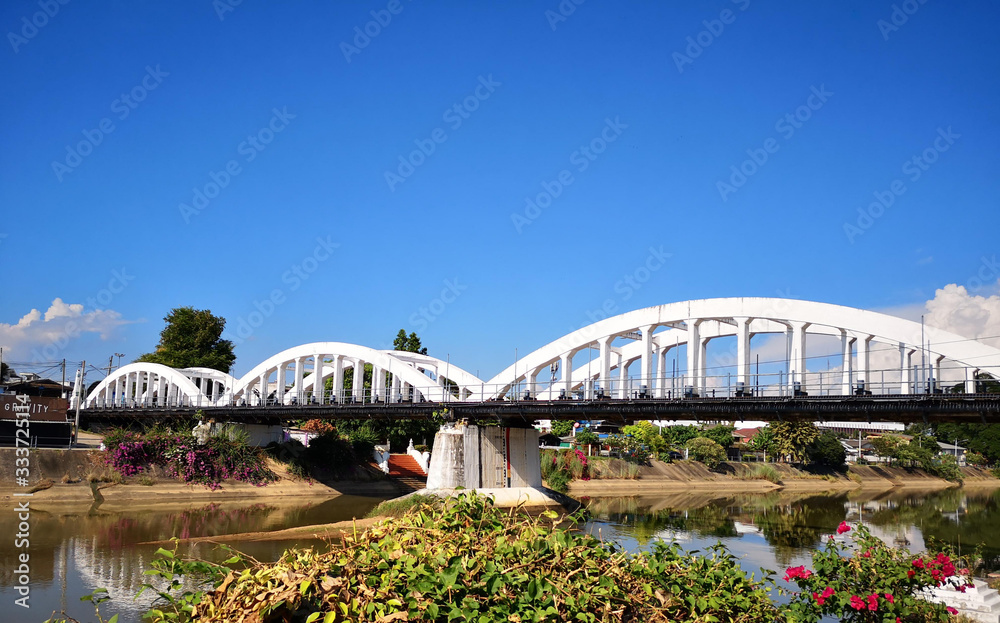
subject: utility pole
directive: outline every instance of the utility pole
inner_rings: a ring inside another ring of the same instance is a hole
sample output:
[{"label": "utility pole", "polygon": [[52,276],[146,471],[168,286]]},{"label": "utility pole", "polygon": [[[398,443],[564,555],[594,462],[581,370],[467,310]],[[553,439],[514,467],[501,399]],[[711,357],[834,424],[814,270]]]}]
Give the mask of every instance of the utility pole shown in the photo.
[{"label": "utility pole", "polygon": [[61,398],[66,399],[66,361],[65,357],[62,361],[62,373],[61,394]]},{"label": "utility pole", "polygon": [[85,379],[86,369],[86,361],[84,360],[81,364],[78,387],[77,388],[77,398],[73,436],[71,442],[71,447],[75,446],[78,442],[79,432],[79,423],[81,404],[84,398]]},{"label": "utility pole", "polygon": [[106,369],[107,371],[107,376],[110,376],[111,372],[113,368],[113,361],[114,357],[113,355],[109,357],[109,364]]}]

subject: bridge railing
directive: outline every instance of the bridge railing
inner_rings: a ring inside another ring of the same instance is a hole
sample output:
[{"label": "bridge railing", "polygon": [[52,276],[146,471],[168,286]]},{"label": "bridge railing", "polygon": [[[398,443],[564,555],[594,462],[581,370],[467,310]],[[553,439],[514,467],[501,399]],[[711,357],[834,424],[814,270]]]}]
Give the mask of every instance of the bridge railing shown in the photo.
[{"label": "bridge railing", "polygon": [[[645,378],[632,377],[623,379],[618,375],[579,382],[567,391],[564,381],[541,381],[529,384],[522,380],[515,384],[491,385],[481,384],[473,393],[460,396],[456,387],[445,393],[444,403],[539,400],[637,400],[652,399],[681,400],[695,398],[762,398],[818,396],[919,395],[950,393],[958,389],[966,393],[985,392],[983,380],[940,382],[928,371],[913,370],[901,379],[899,369],[869,371],[865,379],[858,372],[846,375],[841,371],[824,371],[790,375],[783,371],[750,375],[743,380],[733,373],[695,378],[687,375]],[[235,400],[229,397],[214,401],[207,395],[192,397],[184,396],[162,401],[157,396],[138,399],[112,396],[87,407],[96,409],[189,408],[205,408],[219,406],[255,408],[292,407],[325,404],[398,404],[434,402],[425,397],[440,394],[441,386],[428,379],[428,385],[401,390],[373,391],[370,387],[356,393],[352,389],[326,390],[320,396],[311,390],[301,391],[286,390],[280,398],[273,393],[264,399],[256,394]],[[960,376],[951,370],[949,376]],[[973,378],[971,373],[960,375]]]}]

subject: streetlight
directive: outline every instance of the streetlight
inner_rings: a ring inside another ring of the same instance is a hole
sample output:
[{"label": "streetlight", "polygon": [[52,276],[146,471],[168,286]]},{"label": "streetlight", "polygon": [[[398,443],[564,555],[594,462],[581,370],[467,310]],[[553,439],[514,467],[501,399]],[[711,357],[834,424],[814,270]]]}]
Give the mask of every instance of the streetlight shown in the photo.
[{"label": "streetlight", "polygon": [[122,357],[125,355],[122,353],[116,353],[114,354],[118,359],[118,366],[116,367],[120,368],[121,366],[120,362]]},{"label": "streetlight", "polygon": [[955,440],[954,454],[956,461],[956,465],[958,462],[958,451],[959,443],[962,442],[966,442],[969,440],[967,439],[961,439],[961,440],[956,437]]}]

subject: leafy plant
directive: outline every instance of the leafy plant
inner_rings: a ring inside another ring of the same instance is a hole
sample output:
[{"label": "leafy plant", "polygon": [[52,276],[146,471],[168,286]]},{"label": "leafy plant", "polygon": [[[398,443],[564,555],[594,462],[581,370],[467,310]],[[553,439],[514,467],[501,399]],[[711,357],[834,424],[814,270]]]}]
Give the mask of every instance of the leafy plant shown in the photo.
[{"label": "leafy plant", "polygon": [[[892,548],[871,534],[865,526],[859,524],[853,531],[854,546],[839,545],[832,535],[823,550],[813,553],[813,570],[801,566],[787,569],[785,581],[794,581],[802,590],[795,595],[788,608],[793,620],[808,623],[818,622],[823,615],[835,615],[839,620],[853,623],[893,621],[948,621],[955,609],[921,599],[918,594],[927,587],[950,584],[963,592],[972,585],[970,580],[959,575],[951,558],[945,553],[915,556],[903,549]],[[842,522],[836,531],[841,534],[852,531],[851,527]]]},{"label": "leafy plant", "polygon": [[714,441],[705,437],[697,437],[688,441],[687,446],[690,458],[702,462],[710,469],[714,469],[726,459],[726,455],[725,451],[721,445]]}]

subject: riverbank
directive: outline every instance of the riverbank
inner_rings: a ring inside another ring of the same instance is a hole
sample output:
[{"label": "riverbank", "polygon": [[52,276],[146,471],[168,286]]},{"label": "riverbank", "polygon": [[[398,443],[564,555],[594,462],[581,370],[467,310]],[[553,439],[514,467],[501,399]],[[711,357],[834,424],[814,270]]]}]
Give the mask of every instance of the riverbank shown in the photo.
[{"label": "riverbank", "polygon": [[710,470],[702,463],[691,461],[664,463],[653,460],[650,465],[640,467],[636,479],[609,479],[575,480],[570,482],[568,494],[573,497],[617,496],[646,493],[703,490],[726,492],[764,492],[778,490],[801,491],[839,491],[855,489],[875,489],[884,490],[900,487],[910,487],[931,490],[962,486],[971,487],[1000,487],[1000,480],[984,469],[968,467],[962,468],[963,482],[959,483],[938,478],[918,469],[881,466],[851,466],[844,472],[833,471],[811,472],[783,464],[768,464],[779,477],[774,481],[750,477],[754,464],[725,463],[716,470]]},{"label": "riverbank", "polygon": [[[291,476],[281,463],[270,461],[268,466],[280,476],[277,482],[262,486],[227,480],[214,490],[202,484],[185,483],[162,475],[94,482],[95,474],[108,475],[101,452],[91,449],[69,450],[32,450],[28,486],[18,486],[12,478],[0,483],[0,507],[12,507],[22,499],[13,494],[31,492],[33,506],[100,504],[101,508],[131,507],[153,508],[176,502],[306,498],[316,500],[345,494],[393,499],[401,494],[398,484],[372,468],[360,468],[352,479],[320,482]],[[783,464],[767,464],[778,477],[773,481],[750,477],[755,464],[725,463],[714,471],[695,461],[668,463],[652,461],[650,465],[639,467],[637,479],[601,479],[571,481],[567,495],[574,498],[651,494],[686,491],[727,492],[765,492],[777,490],[822,492],[858,489],[887,490],[903,486],[929,490],[957,487],[961,484],[932,476],[921,470],[881,466],[851,466],[844,473],[831,470],[823,472],[807,471]],[[961,467],[964,487],[1000,487],[1000,480],[984,469]],[[15,449],[0,449],[0,473],[14,474],[17,467]]]}]

